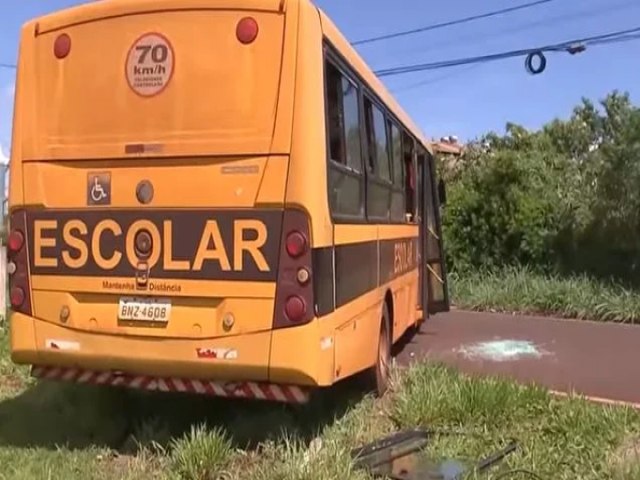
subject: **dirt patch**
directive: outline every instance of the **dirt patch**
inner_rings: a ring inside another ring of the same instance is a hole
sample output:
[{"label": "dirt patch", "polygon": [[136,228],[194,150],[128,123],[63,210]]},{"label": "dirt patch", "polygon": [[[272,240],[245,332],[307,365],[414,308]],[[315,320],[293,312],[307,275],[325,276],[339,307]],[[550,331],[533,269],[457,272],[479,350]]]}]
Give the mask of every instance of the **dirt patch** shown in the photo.
[{"label": "dirt patch", "polygon": [[109,471],[113,478],[136,478],[140,479],[157,478],[165,471],[167,467],[165,458],[159,455],[155,455],[151,452],[145,451],[135,455],[122,455],[112,452],[98,456],[97,460],[105,470]]},{"label": "dirt patch", "polygon": [[609,460],[613,470],[620,472],[626,472],[640,467],[640,436],[633,436],[625,440],[619,448],[612,453]]},{"label": "dirt patch", "polygon": [[4,391],[13,392],[18,391],[24,388],[26,384],[24,380],[18,376],[10,375],[6,375],[4,376],[0,376],[0,391]]}]

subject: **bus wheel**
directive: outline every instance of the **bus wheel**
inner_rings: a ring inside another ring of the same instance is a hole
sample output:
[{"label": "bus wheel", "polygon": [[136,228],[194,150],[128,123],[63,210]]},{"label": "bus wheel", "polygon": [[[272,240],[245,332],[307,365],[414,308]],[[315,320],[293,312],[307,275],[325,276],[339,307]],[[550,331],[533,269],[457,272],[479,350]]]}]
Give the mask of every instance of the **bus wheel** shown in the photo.
[{"label": "bus wheel", "polygon": [[378,345],[377,356],[375,365],[367,372],[368,382],[367,382],[371,389],[377,396],[382,397],[388,389],[390,380],[391,356],[390,319],[387,303],[384,303]]},{"label": "bus wheel", "polygon": [[418,334],[422,333],[423,327],[425,323],[425,319],[423,318],[424,319],[419,319],[413,326],[411,330],[412,330],[412,334]]}]

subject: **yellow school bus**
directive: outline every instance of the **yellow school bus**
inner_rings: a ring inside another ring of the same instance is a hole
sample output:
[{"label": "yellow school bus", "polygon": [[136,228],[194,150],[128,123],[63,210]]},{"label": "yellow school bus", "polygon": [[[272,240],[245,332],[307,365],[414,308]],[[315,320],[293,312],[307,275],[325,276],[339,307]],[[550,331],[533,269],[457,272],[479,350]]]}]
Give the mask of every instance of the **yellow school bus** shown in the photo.
[{"label": "yellow school bus", "polygon": [[29,21],[21,30],[10,171],[8,258],[10,280],[12,360],[31,367],[36,378],[154,390],[304,403],[313,391],[357,374],[365,376],[379,395],[386,390],[391,346],[431,314],[449,309],[440,231],[438,186],[430,144],[328,17],[308,0],[101,0]]}]

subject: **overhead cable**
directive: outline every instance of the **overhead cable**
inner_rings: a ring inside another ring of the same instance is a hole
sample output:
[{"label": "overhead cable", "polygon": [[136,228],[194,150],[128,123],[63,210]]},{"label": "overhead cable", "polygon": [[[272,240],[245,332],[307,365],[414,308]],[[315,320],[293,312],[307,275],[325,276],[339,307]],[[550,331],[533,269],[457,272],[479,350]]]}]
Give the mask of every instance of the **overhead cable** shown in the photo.
[{"label": "overhead cable", "polygon": [[394,52],[403,53],[414,53],[418,52],[422,53],[454,45],[467,44],[483,41],[490,38],[495,38],[515,33],[521,33],[528,30],[541,27],[548,28],[568,22],[572,22],[597,16],[602,16],[608,14],[616,14],[628,9],[638,9],[640,6],[638,0],[628,0],[620,2],[603,5],[585,10],[573,10],[572,12],[556,16],[536,18],[531,21],[510,25],[506,28],[493,29],[489,32],[472,32],[463,35],[430,40],[427,42],[421,42],[407,48],[394,49]]},{"label": "overhead cable", "polygon": [[414,34],[443,28],[470,22],[516,11],[530,8],[555,1],[556,0],[538,0],[533,2],[516,6],[475,15],[453,20],[429,25],[409,30],[402,31],[359,40],[352,42],[352,45],[362,45],[405,36]]},{"label": "overhead cable", "polygon": [[527,48],[491,54],[434,62],[408,65],[378,70],[373,73],[380,77],[384,77],[416,72],[440,69],[455,66],[489,62],[516,57],[541,54],[544,52],[560,52],[579,53],[585,49],[587,45],[593,45],[608,44],[640,39],[640,27],[636,27],[631,29],[623,30],[600,35],[582,38],[534,48]]}]

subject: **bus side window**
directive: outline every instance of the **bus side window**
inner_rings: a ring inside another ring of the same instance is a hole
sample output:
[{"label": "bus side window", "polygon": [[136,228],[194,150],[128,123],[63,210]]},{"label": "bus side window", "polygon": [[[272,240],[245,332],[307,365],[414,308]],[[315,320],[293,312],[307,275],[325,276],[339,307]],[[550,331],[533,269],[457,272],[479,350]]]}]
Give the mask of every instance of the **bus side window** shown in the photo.
[{"label": "bus side window", "polygon": [[416,213],[415,209],[416,203],[415,199],[416,179],[416,151],[415,142],[413,138],[405,132],[403,132],[403,161],[405,174],[404,178],[405,200],[405,206],[406,222],[414,222]]},{"label": "bus side window", "polygon": [[325,64],[328,149],[329,160],[329,190],[332,213],[342,216],[364,218],[364,183],[360,127],[359,96],[358,86],[339,71],[335,65],[327,60]]},{"label": "bus side window", "polygon": [[364,99],[365,129],[368,149],[367,188],[367,217],[374,220],[389,221],[391,197],[391,173],[387,127],[384,112],[365,95]]},{"label": "bus side window", "polygon": [[423,176],[428,160],[426,153],[426,151],[422,145],[419,145],[417,158],[418,160],[416,172],[417,172],[416,193],[416,208],[417,214],[416,222],[421,223],[424,216],[424,187]]},{"label": "bus side window", "polygon": [[329,156],[331,160],[339,163],[343,163],[345,158],[343,139],[342,133],[344,129],[344,120],[341,105],[342,101],[340,84],[341,80],[340,74],[336,68],[328,62],[326,64],[326,73],[327,83],[326,87],[327,101],[327,116],[329,143]]},{"label": "bus side window", "polygon": [[389,123],[391,152],[392,164],[392,174],[393,180],[391,206],[391,221],[396,223],[405,221],[405,206],[404,204],[405,190],[403,182],[404,177],[404,173],[402,151],[402,139],[401,132],[396,123],[390,120]]},{"label": "bus side window", "polygon": [[390,162],[389,155],[388,136],[386,128],[385,117],[382,111],[373,104],[373,114],[376,149],[376,172],[379,179],[391,184]]},{"label": "bus side window", "polygon": [[375,160],[377,148],[375,138],[375,134],[373,124],[374,123],[372,106],[371,102],[367,96],[364,96],[364,106],[365,128],[365,132],[367,148],[367,162],[366,162],[368,174],[373,175],[375,174]]}]

